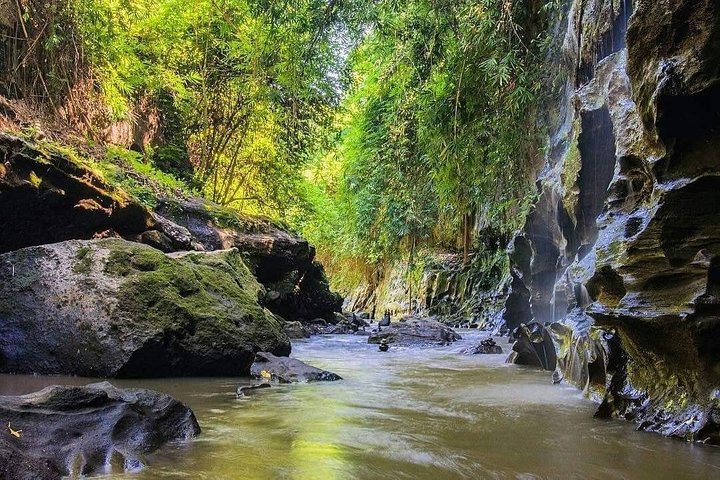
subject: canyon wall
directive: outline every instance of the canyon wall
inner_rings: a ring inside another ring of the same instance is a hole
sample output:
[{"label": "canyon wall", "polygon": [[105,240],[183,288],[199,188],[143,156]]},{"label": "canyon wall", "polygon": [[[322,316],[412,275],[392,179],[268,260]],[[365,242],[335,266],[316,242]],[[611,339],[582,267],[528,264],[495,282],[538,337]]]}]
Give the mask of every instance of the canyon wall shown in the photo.
[{"label": "canyon wall", "polygon": [[585,389],[602,402],[597,415],[635,420],[642,429],[718,444],[720,428],[720,194],[720,7],[714,0],[661,0],[657,1],[575,0],[568,9],[559,70],[565,79],[544,165],[537,179],[538,197],[522,231],[510,242],[511,286],[502,317],[522,343],[529,344],[527,326],[537,322],[554,341],[557,360],[544,365],[561,378]]}]

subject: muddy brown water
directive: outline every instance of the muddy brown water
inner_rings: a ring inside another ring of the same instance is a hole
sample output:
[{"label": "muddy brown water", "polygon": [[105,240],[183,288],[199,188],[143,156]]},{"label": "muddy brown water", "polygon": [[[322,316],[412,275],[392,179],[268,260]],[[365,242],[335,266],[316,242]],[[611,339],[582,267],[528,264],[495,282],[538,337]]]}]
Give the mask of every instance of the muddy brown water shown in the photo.
[{"label": "muddy brown water", "polygon": [[[234,393],[240,379],[113,380],[117,386],[150,388],[168,393],[188,404],[196,414],[203,430],[202,435],[188,445],[171,445],[145,458],[146,466],[139,472],[125,473],[113,472],[99,478],[111,480],[144,479],[359,479],[720,479],[720,448],[687,443],[637,431],[628,423],[593,419],[595,405],[570,386],[552,385],[548,373],[503,363],[505,355],[460,355],[458,351],[479,339],[479,332],[465,331],[463,340],[452,346],[421,349],[395,348],[383,354],[361,337],[345,336],[316,337],[293,344],[293,356],[344,376],[341,382],[281,386],[255,391],[249,397],[237,400]],[[0,376],[0,394],[24,394],[51,384],[86,384],[86,379],[58,377]]]}]

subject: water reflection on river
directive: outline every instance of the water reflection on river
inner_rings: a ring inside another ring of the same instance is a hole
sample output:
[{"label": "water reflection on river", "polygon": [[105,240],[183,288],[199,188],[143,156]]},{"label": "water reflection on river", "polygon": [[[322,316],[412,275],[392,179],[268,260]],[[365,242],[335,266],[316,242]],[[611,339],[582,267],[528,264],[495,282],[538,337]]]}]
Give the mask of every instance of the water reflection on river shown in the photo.
[{"label": "water reflection on river", "polygon": [[[475,479],[536,478],[701,479],[720,478],[720,448],[689,444],[635,431],[630,424],[592,419],[595,406],[571,387],[552,386],[546,373],[502,363],[504,356],[463,356],[456,352],[479,337],[477,332],[463,332],[465,339],[455,346],[424,349],[393,349],[384,355],[362,338],[350,336],[318,337],[294,344],[293,355],[316,366],[331,370],[346,378],[342,382],[284,386],[254,392],[252,396],[239,400],[234,397],[238,379],[181,379],[113,382],[119,386],[146,387],[169,393],[193,407],[204,433],[190,445],[168,447],[146,459],[150,466],[138,474],[110,475],[108,479],[151,479],[174,478],[207,479]],[[86,383],[82,379],[0,376],[0,394],[26,393],[51,383]]]}]

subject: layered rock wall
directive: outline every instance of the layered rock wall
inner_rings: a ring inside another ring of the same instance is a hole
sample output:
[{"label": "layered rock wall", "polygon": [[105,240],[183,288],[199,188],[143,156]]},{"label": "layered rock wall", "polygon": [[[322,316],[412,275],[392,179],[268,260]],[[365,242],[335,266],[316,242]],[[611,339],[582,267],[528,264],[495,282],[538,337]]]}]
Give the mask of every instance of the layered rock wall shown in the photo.
[{"label": "layered rock wall", "polygon": [[717,442],[720,425],[719,395],[720,377],[720,309],[718,303],[720,236],[720,21],[720,5],[713,1],[663,0],[659,1],[575,0],[569,10],[563,49],[564,69],[569,73],[560,107],[561,117],[551,138],[545,165],[538,179],[538,199],[522,232],[511,242],[511,289],[503,317],[510,329],[535,321],[547,325],[555,340],[557,375],[588,390],[603,401],[599,415],[621,417],[638,422],[642,428],[680,437]]}]

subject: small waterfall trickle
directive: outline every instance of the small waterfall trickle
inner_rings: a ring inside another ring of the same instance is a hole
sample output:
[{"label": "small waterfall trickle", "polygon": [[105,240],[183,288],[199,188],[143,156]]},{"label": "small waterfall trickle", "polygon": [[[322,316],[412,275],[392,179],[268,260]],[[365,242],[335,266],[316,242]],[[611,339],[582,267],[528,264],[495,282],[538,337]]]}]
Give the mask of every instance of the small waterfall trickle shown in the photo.
[{"label": "small waterfall trickle", "polygon": [[626,47],[626,36],[629,19],[633,11],[633,4],[632,0],[623,0],[616,17],[615,14],[615,8],[611,9],[612,21],[612,27],[602,35],[595,46],[591,59],[584,59],[580,64],[577,71],[576,86],[579,87],[590,82],[594,78],[595,68],[599,62]]},{"label": "small waterfall trickle", "polygon": [[585,285],[581,284],[576,284],[574,289],[575,293],[577,306],[583,309],[587,308],[592,302],[591,298]]}]

